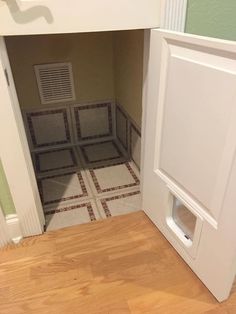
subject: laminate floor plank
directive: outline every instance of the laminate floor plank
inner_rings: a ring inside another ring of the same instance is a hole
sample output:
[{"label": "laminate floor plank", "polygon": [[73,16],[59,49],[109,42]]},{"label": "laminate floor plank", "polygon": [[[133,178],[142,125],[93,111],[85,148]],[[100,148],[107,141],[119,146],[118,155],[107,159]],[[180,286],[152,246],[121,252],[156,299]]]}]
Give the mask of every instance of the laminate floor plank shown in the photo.
[{"label": "laminate floor plank", "polygon": [[41,236],[25,239],[17,246],[12,245],[0,250],[0,314],[21,314],[25,313],[40,314],[68,313],[89,314],[179,314],[231,314],[236,313],[236,288],[233,289],[230,298],[225,302],[219,304],[143,212],[139,211],[134,213],[82,225],[74,226],[59,230],[48,232]]}]

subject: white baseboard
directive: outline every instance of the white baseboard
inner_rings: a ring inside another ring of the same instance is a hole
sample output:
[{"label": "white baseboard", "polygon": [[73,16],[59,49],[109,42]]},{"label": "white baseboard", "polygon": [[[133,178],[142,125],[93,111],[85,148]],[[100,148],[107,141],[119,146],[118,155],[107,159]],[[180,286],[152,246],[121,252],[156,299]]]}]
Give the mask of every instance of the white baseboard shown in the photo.
[{"label": "white baseboard", "polygon": [[6,221],[8,232],[9,235],[12,242],[16,244],[20,242],[23,237],[20,225],[19,220],[17,216],[17,214],[11,214],[6,216]]},{"label": "white baseboard", "polygon": [[1,203],[0,205],[0,247],[4,247],[6,245],[11,242],[11,240],[8,232],[8,228],[6,222],[6,220],[1,207]]}]

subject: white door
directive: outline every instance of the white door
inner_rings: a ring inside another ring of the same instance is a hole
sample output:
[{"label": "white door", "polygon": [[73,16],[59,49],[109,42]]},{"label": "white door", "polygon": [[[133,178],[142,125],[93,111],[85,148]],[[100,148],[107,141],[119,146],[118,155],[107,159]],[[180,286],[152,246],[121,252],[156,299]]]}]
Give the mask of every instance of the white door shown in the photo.
[{"label": "white door", "polygon": [[146,40],[150,45],[145,57],[147,66],[144,77],[145,83],[144,97],[145,115],[144,127],[143,190],[143,207],[145,212],[202,281],[218,300],[222,301],[228,297],[234,278],[236,270],[236,123],[236,43],[191,35],[155,30],[146,33]]}]

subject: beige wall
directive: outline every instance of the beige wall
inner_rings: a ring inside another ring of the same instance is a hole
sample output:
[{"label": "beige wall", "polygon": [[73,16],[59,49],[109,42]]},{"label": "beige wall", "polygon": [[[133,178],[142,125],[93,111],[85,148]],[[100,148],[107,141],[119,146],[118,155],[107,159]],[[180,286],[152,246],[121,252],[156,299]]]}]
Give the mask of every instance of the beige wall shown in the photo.
[{"label": "beige wall", "polygon": [[113,79],[114,75],[113,70],[113,44],[111,32],[103,32],[105,33],[78,34],[35,36],[19,36],[8,37],[6,40],[7,47],[10,59],[20,104],[22,108],[42,107],[41,106],[33,65],[43,63],[66,62],[72,62],[76,94],[76,99],[75,103],[81,102],[111,99],[115,97],[114,92]]},{"label": "beige wall", "polygon": [[135,122],[141,127],[142,107],[142,84],[143,62],[143,47],[144,33],[141,29],[137,31],[118,32],[114,34],[114,49],[115,71],[115,92],[117,101],[121,104]]},{"label": "beige wall", "polygon": [[141,127],[142,101],[142,79],[143,57],[143,31],[139,30],[135,31],[128,31],[81,34],[53,35],[39,36],[16,36],[6,38],[6,42],[21,108],[38,108],[42,107],[39,96],[33,65],[45,63],[64,62],[68,61],[72,62],[76,94],[76,103],[113,99],[116,99],[124,108],[136,123]]}]

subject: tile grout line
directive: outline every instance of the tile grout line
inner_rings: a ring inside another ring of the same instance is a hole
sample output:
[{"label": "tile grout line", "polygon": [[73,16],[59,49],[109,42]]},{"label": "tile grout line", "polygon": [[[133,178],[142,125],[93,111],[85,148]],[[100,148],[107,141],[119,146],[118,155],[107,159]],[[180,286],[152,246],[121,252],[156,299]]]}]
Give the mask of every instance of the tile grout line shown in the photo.
[{"label": "tile grout line", "polygon": [[[107,219],[107,214],[105,218],[98,205],[98,201],[99,202],[103,203],[101,201],[103,198],[106,199],[108,198],[115,199],[123,198],[121,197],[130,193],[138,193],[138,189],[139,185],[127,189],[122,191],[124,193],[120,194],[121,190],[115,191],[111,191],[111,192],[104,195],[100,195],[100,196],[96,194],[95,193],[91,185],[92,183],[88,172],[90,169],[97,168],[97,167],[86,168],[87,165],[83,159],[83,155],[80,149],[80,145],[73,145],[73,150],[76,157],[77,164],[78,166],[74,167],[76,174],[79,170],[79,172],[83,173],[83,180],[86,187],[86,188],[90,190],[88,192],[92,195],[87,198],[83,199],[83,204],[93,201],[93,206],[95,206],[95,208],[99,217],[98,219]],[[128,161],[124,161],[124,164],[128,162],[132,170],[135,172],[137,172],[133,170],[133,163],[131,159],[130,161],[128,157]],[[72,207],[77,205],[75,204],[70,204],[66,205],[65,203],[65,206]],[[116,163],[114,165],[112,164],[107,165],[109,166],[115,166],[116,164]],[[62,212],[59,209],[58,213]],[[122,155],[124,155],[124,153],[122,150]],[[66,150],[69,147],[65,147]],[[91,218],[89,211],[88,213]],[[98,144],[100,143],[96,143],[94,144]],[[127,157],[129,156],[125,156],[123,157]],[[118,164],[122,164],[121,162]],[[80,164],[81,166],[80,168],[79,166]],[[105,208],[103,208],[104,212]],[[59,174],[63,175],[62,173]],[[137,191],[132,190],[134,189]],[[57,212],[53,213],[56,214]],[[105,165],[104,168],[106,167]]]},{"label": "tile grout line", "polygon": [[82,157],[81,158],[80,153],[82,156],[82,152],[80,151],[80,147],[78,146],[76,150],[76,155],[78,159],[82,160],[81,164],[83,168],[82,168],[85,174],[85,177],[87,182],[85,182],[89,187],[92,194],[92,198],[94,201],[95,206],[100,217],[100,219],[104,219],[103,218],[97,205],[97,199],[95,195],[94,194],[93,188],[91,186],[87,171],[89,170],[85,168]]}]

